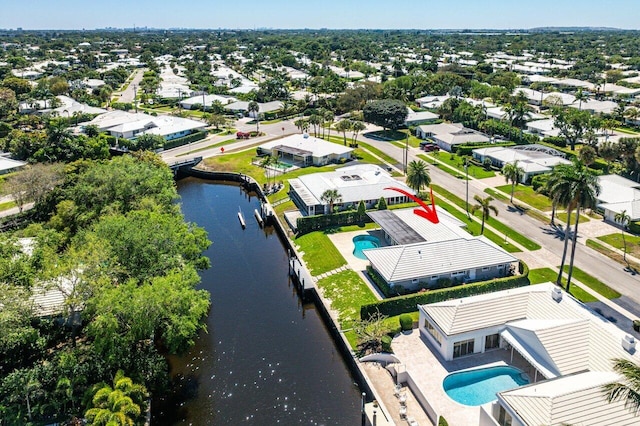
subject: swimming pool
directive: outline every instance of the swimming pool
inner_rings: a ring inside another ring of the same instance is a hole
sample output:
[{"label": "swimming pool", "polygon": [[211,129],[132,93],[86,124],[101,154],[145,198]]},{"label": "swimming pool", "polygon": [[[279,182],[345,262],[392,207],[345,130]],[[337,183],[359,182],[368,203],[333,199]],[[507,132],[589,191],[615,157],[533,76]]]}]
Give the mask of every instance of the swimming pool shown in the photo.
[{"label": "swimming pool", "polygon": [[497,399],[496,393],[506,390],[515,388],[529,383],[528,379],[522,371],[516,368],[508,366],[497,366],[480,369],[458,372],[450,374],[444,379],[443,384],[444,389],[448,396],[455,401],[468,406],[478,406]]},{"label": "swimming pool", "polygon": [[354,256],[360,259],[366,259],[362,251],[362,250],[374,248],[378,248],[380,243],[379,238],[368,235],[360,235],[353,238],[354,248],[353,252]]}]

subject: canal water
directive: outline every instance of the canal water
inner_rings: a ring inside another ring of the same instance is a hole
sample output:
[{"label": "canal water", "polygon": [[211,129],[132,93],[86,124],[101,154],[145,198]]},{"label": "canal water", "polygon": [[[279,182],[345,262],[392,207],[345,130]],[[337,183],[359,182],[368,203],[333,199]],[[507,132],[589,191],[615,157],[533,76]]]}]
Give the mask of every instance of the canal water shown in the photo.
[{"label": "canal water", "polygon": [[[302,303],[289,279],[286,252],[273,228],[260,229],[252,212],[260,206],[259,200],[236,186],[189,178],[177,182],[183,211],[187,220],[204,227],[213,243],[206,253],[213,267],[201,273],[201,287],[211,292],[212,308],[207,320],[208,332],[201,334],[192,350],[184,356],[170,358],[171,372],[174,379],[173,394],[165,400],[153,401],[153,424],[158,425],[360,425],[360,394],[361,393],[314,305]],[[245,230],[241,229],[237,214],[239,210],[243,212],[247,226]]]}]

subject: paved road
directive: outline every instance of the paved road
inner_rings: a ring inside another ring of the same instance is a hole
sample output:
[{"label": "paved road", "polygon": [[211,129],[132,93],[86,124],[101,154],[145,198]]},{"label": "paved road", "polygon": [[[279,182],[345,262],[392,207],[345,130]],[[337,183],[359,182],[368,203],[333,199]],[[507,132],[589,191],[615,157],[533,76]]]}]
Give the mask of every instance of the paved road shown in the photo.
[{"label": "paved road", "polygon": [[[515,209],[509,204],[496,200],[492,203],[498,208],[501,221],[542,246],[541,250],[529,253],[532,262],[539,262],[533,267],[544,266],[559,266],[564,243],[563,232],[522,213]],[[626,296],[636,303],[640,305],[640,275],[632,275],[624,270],[624,266],[585,246],[585,237],[579,233],[578,238],[579,245],[575,257],[575,265],[586,272],[599,279]],[[436,167],[432,166],[430,170],[432,181],[464,199],[466,186],[464,180],[458,179]],[[368,143],[400,161],[403,157],[403,150],[388,142],[374,140],[364,135],[358,139]],[[484,191],[488,186],[479,180],[469,180],[469,199],[473,200],[473,195],[488,196]],[[417,154],[422,153],[418,149],[412,148],[409,153],[409,160],[418,159]],[[612,232],[616,232],[616,228],[612,228]]]},{"label": "paved road", "polygon": [[140,87],[140,83],[143,77],[144,72],[147,69],[139,69],[135,71],[133,79],[129,84],[126,89],[122,92],[120,92],[120,96],[117,102],[128,103],[133,103],[135,98],[136,90]]}]

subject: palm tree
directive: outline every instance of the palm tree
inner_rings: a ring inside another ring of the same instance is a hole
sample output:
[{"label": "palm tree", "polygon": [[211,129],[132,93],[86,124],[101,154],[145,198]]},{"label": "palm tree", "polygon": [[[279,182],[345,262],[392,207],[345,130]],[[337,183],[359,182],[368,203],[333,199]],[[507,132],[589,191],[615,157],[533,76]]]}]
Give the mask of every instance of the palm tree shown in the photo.
[{"label": "palm tree", "polygon": [[579,89],[576,93],[574,102],[577,101],[579,102],[579,110],[581,110],[581,106],[583,101],[587,101],[589,97],[587,93],[582,91],[582,89]]},{"label": "palm tree", "polygon": [[626,257],[626,253],[627,251],[626,246],[625,231],[628,227],[631,217],[627,214],[626,210],[622,210],[613,217],[615,221],[621,224],[622,228],[622,236],[624,248],[623,255],[623,260],[628,264]]},{"label": "palm tree", "polygon": [[587,145],[583,145],[579,152],[579,158],[587,167],[594,163],[597,158],[597,153],[594,147]]},{"label": "palm tree", "polygon": [[144,401],[147,397],[147,393],[146,388],[142,385],[134,384],[130,378],[124,376],[122,371],[118,371],[114,380],[114,387],[107,385],[97,390],[92,400],[93,408],[89,409],[85,415],[88,420],[90,425],[101,426],[133,426],[140,417],[144,410]]},{"label": "palm tree", "polygon": [[484,231],[485,220],[488,220],[492,211],[496,217],[498,214],[497,208],[490,203],[495,199],[490,196],[483,198],[478,195],[474,195],[474,199],[478,204],[473,205],[471,209],[472,214],[476,215],[475,214],[476,211],[481,211],[481,216],[482,220],[481,225],[481,236]]},{"label": "palm tree", "polygon": [[635,123],[637,121],[640,116],[640,109],[633,107],[631,107],[624,112],[624,117],[628,120],[626,121],[631,122]]},{"label": "palm tree", "polygon": [[366,129],[366,125],[361,121],[353,121],[351,125],[351,130],[353,134],[352,142],[355,144],[359,133],[364,130]]},{"label": "palm tree", "polygon": [[506,179],[507,183],[511,182],[511,194],[510,202],[513,203],[513,196],[516,184],[518,185],[524,174],[524,169],[518,165],[518,159],[514,163],[506,163],[503,168],[502,172]]},{"label": "palm tree", "polygon": [[248,105],[247,109],[250,114],[251,114],[252,112],[255,117],[256,123],[256,132],[259,133],[259,110],[260,108],[258,103],[254,101],[250,101]]},{"label": "palm tree", "polygon": [[314,130],[314,137],[317,137],[317,126],[321,124],[322,122],[322,116],[318,114],[313,114],[308,118],[309,123],[313,126]]},{"label": "palm tree", "polygon": [[329,123],[329,125],[327,129],[328,131],[328,137],[330,140],[331,132],[331,126],[333,123],[334,117],[334,113],[330,110],[326,110],[324,113],[324,114],[323,118],[325,122]]},{"label": "palm tree", "polygon": [[350,130],[352,127],[353,122],[351,120],[347,119],[343,119],[336,124],[336,130],[343,133],[344,144],[345,146],[347,145],[346,132]]},{"label": "palm tree", "polygon": [[614,360],[613,370],[621,375],[622,381],[611,383],[603,386],[603,390],[609,403],[614,401],[623,400],[626,408],[630,409],[637,416],[640,412],[640,366],[629,360],[619,358]]},{"label": "palm tree", "polygon": [[329,214],[333,213],[333,208],[335,203],[339,202],[343,199],[341,195],[337,189],[326,189],[321,196],[321,201],[326,202],[329,204]]},{"label": "palm tree", "polygon": [[576,212],[576,219],[573,236],[572,251],[568,273],[566,290],[569,292],[575,254],[580,213],[581,208],[592,207],[595,203],[600,190],[597,178],[594,172],[589,169],[579,160],[575,160],[571,165],[558,165],[551,174],[556,175],[552,178],[553,183],[550,189],[550,195],[558,200],[558,204],[566,206],[567,210],[567,221],[565,231],[565,240],[561,264],[556,284],[561,285],[562,276],[568,247],[568,241],[571,226],[570,219],[574,208]]},{"label": "palm tree", "polygon": [[272,170],[271,170],[270,166],[278,163],[277,159],[271,155],[267,155],[262,158],[262,159],[259,165],[265,169],[265,173],[267,176],[267,186],[269,186],[270,182],[270,178],[272,174]]},{"label": "palm tree", "polygon": [[422,191],[422,189],[430,185],[431,181],[427,163],[422,160],[412,160],[408,165],[406,181],[406,184],[418,194]]}]

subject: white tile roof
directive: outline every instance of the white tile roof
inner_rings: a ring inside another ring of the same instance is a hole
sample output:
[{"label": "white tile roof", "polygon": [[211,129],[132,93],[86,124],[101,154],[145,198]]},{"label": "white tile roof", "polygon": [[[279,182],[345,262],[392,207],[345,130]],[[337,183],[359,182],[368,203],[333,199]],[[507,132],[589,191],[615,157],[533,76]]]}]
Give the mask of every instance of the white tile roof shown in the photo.
[{"label": "white tile roof", "polygon": [[516,262],[518,259],[491,243],[483,237],[470,239],[458,238],[453,240],[416,243],[407,245],[382,247],[363,251],[363,253],[371,263],[387,282],[397,282],[467,270],[472,269]]},{"label": "white tile roof", "polygon": [[589,372],[564,377],[499,393],[498,398],[508,405],[527,425],[534,426],[544,425],[555,426],[569,425],[594,426],[608,425],[625,426],[638,425],[639,419],[634,413],[624,406],[622,401],[608,403],[602,390],[602,386],[617,380],[617,374],[610,372],[602,372]]},{"label": "white tile roof", "polygon": [[[388,173],[378,166],[369,164],[358,165],[343,167],[330,172],[317,173],[301,176],[296,179],[289,180],[290,184],[301,197],[307,205],[314,205],[327,204],[321,200],[322,194],[328,189],[336,189],[340,193],[343,203],[351,203],[363,200],[377,200],[381,197],[389,198],[402,195],[394,191],[383,189],[389,187],[397,187],[411,193],[415,192],[403,183],[391,177]],[[343,176],[358,176],[359,179],[343,180]],[[342,145],[321,141],[327,144],[340,148]],[[276,145],[281,144],[285,139],[276,140]],[[331,146],[326,149],[332,149],[335,147]],[[271,142],[265,145],[274,144]],[[318,156],[314,151],[314,156]],[[305,144],[304,148],[308,149]]]},{"label": "white tile roof", "polygon": [[278,145],[282,145],[293,148],[312,152],[312,157],[323,157],[334,154],[339,155],[345,154],[353,151],[353,149],[337,143],[330,142],[310,136],[305,137],[303,134],[295,134],[283,138],[274,140],[263,144],[258,147],[264,150],[270,150]]}]

